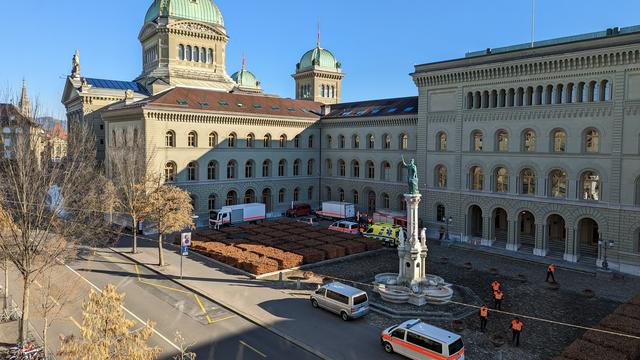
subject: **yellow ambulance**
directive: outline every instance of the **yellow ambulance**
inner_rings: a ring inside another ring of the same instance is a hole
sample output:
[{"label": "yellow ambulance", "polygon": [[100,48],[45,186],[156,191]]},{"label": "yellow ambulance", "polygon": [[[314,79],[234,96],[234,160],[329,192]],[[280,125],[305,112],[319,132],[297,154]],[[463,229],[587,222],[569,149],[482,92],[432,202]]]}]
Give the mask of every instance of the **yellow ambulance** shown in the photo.
[{"label": "yellow ambulance", "polygon": [[371,238],[382,241],[385,246],[393,247],[397,247],[399,244],[399,237],[400,231],[403,231],[406,239],[406,231],[400,226],[387,223],[373,223],[363,234],[364,237]]}]

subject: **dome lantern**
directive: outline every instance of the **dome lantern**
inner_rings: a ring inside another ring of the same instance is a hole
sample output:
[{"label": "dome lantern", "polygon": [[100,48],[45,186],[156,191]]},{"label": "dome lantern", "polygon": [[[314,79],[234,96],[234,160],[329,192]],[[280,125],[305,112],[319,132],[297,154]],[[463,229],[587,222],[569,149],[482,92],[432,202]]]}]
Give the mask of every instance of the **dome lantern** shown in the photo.
[{"label": "dome lantern", "polygon": [[219,9],[212,0],[154,0],[149,8],[145,17],[145,23],[155,22],[158,17],[171,17],[179,19],[190,20],[216,25],[224,27],[224,22],[223,17]]}]

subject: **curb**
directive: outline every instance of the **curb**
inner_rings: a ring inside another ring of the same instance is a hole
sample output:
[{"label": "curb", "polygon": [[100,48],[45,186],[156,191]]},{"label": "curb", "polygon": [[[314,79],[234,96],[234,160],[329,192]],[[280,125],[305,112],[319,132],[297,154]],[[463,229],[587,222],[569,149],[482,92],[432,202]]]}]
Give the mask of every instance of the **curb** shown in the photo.
[{"label": "curb", "polygon": [[184,284],[180,281],[169,276],[145,264],[125,253],[116,250],[116,249],[109,247],[110,250],[136,263],[176,284],[193,292],[202,297],[219,304],[237,314],[246,320],[254,324],[267,330],[302,349],[324,360],[332,360],[332,358],[302,342],[264,323],[260,319],[255,318],[227,303],[213,298],[195,287]]}]

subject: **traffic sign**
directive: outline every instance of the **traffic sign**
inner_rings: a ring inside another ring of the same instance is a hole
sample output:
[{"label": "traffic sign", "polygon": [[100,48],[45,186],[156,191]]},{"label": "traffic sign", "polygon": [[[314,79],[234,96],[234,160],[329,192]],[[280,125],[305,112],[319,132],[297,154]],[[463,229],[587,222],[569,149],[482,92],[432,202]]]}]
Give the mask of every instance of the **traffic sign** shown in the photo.
[{"label": "traffic sign", "polygon": [[182,233],[181,236],[181,245],[184,246],[189,247],[191,244],[191,239],[192,235],[189,231],[189,233]]},{"label": "traffic sign", "polygon": [[182,256],[188,256],[189,252],[189,247],[187,246],[181,246],[181,252]]}]

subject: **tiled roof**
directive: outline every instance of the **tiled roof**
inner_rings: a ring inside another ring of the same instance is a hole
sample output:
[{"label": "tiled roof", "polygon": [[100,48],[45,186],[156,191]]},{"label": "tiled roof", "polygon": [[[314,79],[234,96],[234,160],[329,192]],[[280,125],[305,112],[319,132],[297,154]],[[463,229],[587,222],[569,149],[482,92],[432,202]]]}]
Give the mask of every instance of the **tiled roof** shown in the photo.
[{"label": "tiled roof", "polygon": [[148,92],[142,87],[138,83],[129,81],[120,81],[103,79],[89,78],[85,78],[87,84],[97,88],[111,89],[116,90],[131,90],[135,92],[148,95]]},{"label": "tiled roof", "polygon": [[418,97],[407,97],[400,98],[364,101],[331,105],[329,114],[323,117],[327,119],[336,118],[348,118],[389,116],[406,115],[410,114],[414,115],[418,113]]},{"label": "tiled roof", "polygon": [[185,109],[207,111],[242,113],[261,115],[283,116],[316,119],[320,118],[321,103],[311,101],[297,100],[270,96],[241,94],[199,89],[178,87],[135,103],[130,106],[156,106],[177,109]]},{"label": "tiled roof", "polygon": [[20,112],[19,108],[12,104],[8,104],[0,104],[0,126],[4,127],[27,126],[36,126],[39,125],[26,117]]}]

